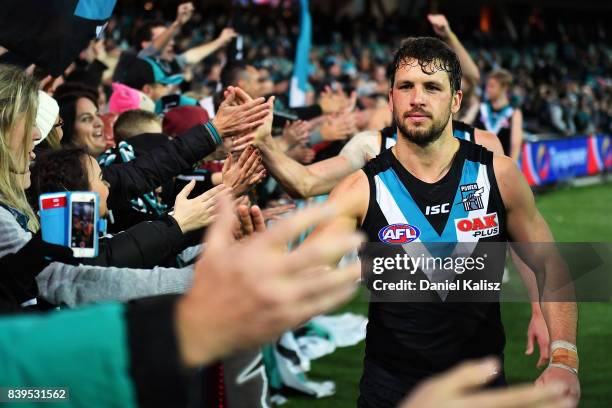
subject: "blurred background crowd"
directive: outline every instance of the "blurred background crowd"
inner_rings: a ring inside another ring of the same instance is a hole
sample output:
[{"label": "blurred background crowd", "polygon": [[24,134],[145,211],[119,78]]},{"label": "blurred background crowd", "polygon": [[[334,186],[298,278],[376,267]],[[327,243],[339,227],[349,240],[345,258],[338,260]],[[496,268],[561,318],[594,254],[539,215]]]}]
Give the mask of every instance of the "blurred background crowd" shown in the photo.
[{"label": "blurred background crowd", "polygon": [[[609,30],[603,19],[593,21],[592,13],[583,16],[572,8],[531,6],[527,4],[506,4],[504,8],[493,5],[482,6],[475,2],[458,7],[444,1],[433,6],[446,14],[452,28],[477,64],[483,79],[494,69],[506,68],[515,76],[510,95],[512,103],[523,110],[526,131],[530,133],[550,133],[567,136],[575,134],[610,131],[612,70]],[[312,18],[315,23],[312,47],[309,54],[309,101],[313,102],[325,86],[337,84],[348,93],[356,90],[360,107],[372,107],[385,98],[388,87],[385,72],[394,50],[403,38],[413,35],[434,35],[434,30],[423,16],[432,10],[431,4],[419,1],[393,3],[361,2],[361,8],[346,2],[312,2]],[[230,27],[241,37],[243,59],[253,65],[262,95],[275,93],[287,99],[299,29],[299,10],[293,1],[257,5],[238,2],[199,7],[174,38],[174,51],[177,55],[197,45],[218,39],[229,42],[232,35],[229,31],[219,38],[223,28]],[[105,43],[92,48],[110,68],[104,79],[106,94],[110,93],[110,74],[122,50],[139,47],[138,42],[142,37],[141,28],[152,20],[171,22],[176,11],[171,4],[149,2],[135,3],[130,6],[121,7],[108,24]],[[186,81],[180,86],[184,92],[199,99],[215,94],[220,87],[222,68],[229,58],[227,48],[214,51],[196,63],[186,67]],[[484,98],[482,82],[468,87],[470,97]]]}]

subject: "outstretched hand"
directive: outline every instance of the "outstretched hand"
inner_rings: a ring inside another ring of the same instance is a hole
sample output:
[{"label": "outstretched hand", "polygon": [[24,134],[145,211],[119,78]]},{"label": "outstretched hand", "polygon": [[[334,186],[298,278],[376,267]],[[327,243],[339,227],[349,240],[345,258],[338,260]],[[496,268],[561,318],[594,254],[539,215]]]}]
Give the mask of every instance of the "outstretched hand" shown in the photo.
[{"label": "outstretched hand", "polygon": [[211,122],[221,137],[243,136],[263,125],[270,112],[270,105],[262,98],[252,99],[246,103],[242,103],[240,98],[235,92],[231,91],[225,93],[225,98]]},{"label": "outstretched hand", "polygon": [[194,284],[187,294],[179,300],[176,310],[176,330],[182,361],[188,367],[196,367],[216,360],[233,352],[262,344],[273,340],[284,331],[316,315],[327,311],[345,302],[354,294],[360,274],[358,263],[341,269],[327,268],[323,266],[357,248],[363,240],[362,236],[348,228],[338,231],[332,239],[323,235],[308,241],[291,253],[287,253],[283,248],[305,231],[317,224],[336,217],[339,211],[332,206],[312,207],[279,222],[268,230],[259,232],[242,241],[236,242],[234,235],[236,217],[230,196],[224,192],[220,197],[218,219],[207,229],[206,250],[195,266]]},{"label": "outstretched hand", "polygon": [[515,386],[494,390],[481,390],[480,388],[493,379],[499,371],[499,363],[491,359],[486,359],[478,361],[466,362],[457,367],[423,382],[413,391],[399,408],[419,408],[456,407],[487,408],[491,407],[502,408],[566,408],[569,400],[564,396],[561,388],[556,384],[550,384],[545,387],[539,388],[529,384]]}]

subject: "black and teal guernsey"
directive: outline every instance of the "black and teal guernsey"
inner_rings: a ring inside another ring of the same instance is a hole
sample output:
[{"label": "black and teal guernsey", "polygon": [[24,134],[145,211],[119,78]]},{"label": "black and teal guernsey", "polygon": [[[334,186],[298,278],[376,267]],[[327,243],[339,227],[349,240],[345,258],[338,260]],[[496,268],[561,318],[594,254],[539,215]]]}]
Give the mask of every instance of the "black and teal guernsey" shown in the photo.
[{"label": "black and teal guernsey", "polygon": [[[407,225],[418,233],[413,242],[422,246],[426,252],[428,243],[444,243],[450,254],[461,246],[469,245],[474,256],[482,253],[485,242],[507,242],[506,213],[493,170],[493,154],[481,146],[461,139],[447,175],[435,183],[426,183],[417,178],[404,168],[389,148],[366,164],[363,169],[368,179],[370,194],[368,209],[360,228],[367,236],[369,244],[361,252],[362,259],[376,257],[376,250],[367,247],[385,246],[382,232],[392,225]],[[397,383],[396,388],[411,387],[424,378],[447,369],[462,360],[492,355],[502,356],[505,343],[505,336],[501,320],[498,298],[484,302],[465,301],[465,292],[441,292],[434,290],[422,294],[418,301],[370,302],[366,341],[366,351],[360,401],[369,399],[364,393],[374,392],[375,376],[389,375],[389,381]],[[501,255],[487,264],[488,279],[501,283],[505,254],[504,249]],[[436,272],[417,270],[414,278],[436,280]],[[482,277],[467,272],[459,276],[453,270],[452,279],[478,279]],[[395,245],[398,251],[407,250],[401,245]]]},{"label": "black and teal guernsey", "polygon": [[505,155],[510,156],[511,152],[511,141],[512,119],[515,109],[512,105],[507,105],[500,109],[494,110],[490,102],[486,101],[480,104],[479,114],[474,122],[474,126],[496,134],[501,143]]},{"label": "black and teal guernsey", "polygon": [[[453,130],[453,136],[459,139],[470,141],[475,143],[474,127],[463,122],[453,120],[452,124]],[[396,144],[397,140],[397,135],[395,127],[386,127],[381,130],[380,152],[390,148]]]}]

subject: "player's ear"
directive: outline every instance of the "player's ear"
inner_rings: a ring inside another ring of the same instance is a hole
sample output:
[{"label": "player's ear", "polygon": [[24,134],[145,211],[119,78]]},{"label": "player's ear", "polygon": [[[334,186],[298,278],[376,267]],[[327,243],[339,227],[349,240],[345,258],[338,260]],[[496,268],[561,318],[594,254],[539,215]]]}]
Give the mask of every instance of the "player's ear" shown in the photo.
[{"label": "player's ear", "polygon": [[390,112],[393,112],[393,101],[392,97],[393,93],[393,88],[392,85],[388,92],[388,105]]},{"label": "player's ear", "polygon": [[462,90],[458,90],[453,94],[451,104],[451,112],[454,114],[458,112],[460,108],[463,96]]}]

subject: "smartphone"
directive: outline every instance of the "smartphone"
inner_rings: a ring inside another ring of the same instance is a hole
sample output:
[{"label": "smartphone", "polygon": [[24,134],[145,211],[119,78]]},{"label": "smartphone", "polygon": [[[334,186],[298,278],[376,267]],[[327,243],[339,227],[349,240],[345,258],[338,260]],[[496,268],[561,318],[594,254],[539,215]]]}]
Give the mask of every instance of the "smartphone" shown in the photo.
[{"label": "smartphone", "polygon": [[95,257],[98,253],[98,194],[91,192],[71,192],[69,198],[68,236],[69,246],[73,251],[75,258]]},{"label": "smartphone", "polygon": [[56,193],[48,193],[40,195],[39,200],[39,213],[41,225],[42,239],[46,242],[64,246],[68,246],[68,232],[67,228],[69,192],[58,192]]}]

